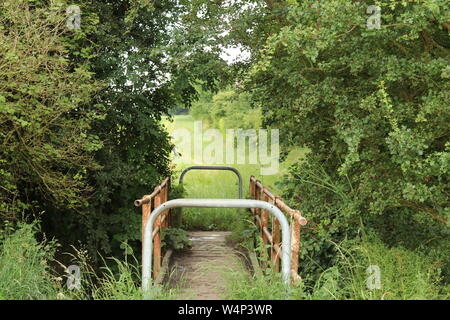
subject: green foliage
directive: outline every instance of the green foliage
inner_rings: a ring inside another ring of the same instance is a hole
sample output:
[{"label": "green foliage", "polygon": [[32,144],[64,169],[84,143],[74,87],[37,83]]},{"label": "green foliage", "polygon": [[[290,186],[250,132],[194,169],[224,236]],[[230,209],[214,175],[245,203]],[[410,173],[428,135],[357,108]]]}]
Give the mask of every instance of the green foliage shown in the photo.
[{"label": "green foliage", "polygon": [[20,223],[14,228],[8,223],[0,232],[0,299],[6,299],[10,300],[23,299],[32,300],[39,299],[56,299],[60,288],[60,285],[52,275],[49,263],[52,261],[57,245],[55,241],[40,242],[36,240],[36,234],[40,231],[38,221],[31,224]]},{"label": "green foliage", "polygon": [[[63,270],[67,267],[56,261],[54,257],[59,244],[55,241],[40,241],[36,239],[41,230],[37,220],[30,224],[20,223],[13,227],[9,222],[0,230],[0,299],[21,300],[40,300],[45,299],[72,300],[76,299],[89,300],[142,300],[143,296],[140,284],[141,269],[138,262],[132,253],[132,248],[123,242],[125,257],[122,261],[114,257],[102,261],[103,266],[100,272],[96,272],[92,266],[87,250],[73,248],[76,254],[71,254],[70,264],[80,266],[80,287],[70,290],[65,287],[66,276],[55,277],[55,271],[50,266],[60,264]],[[172,299],[173,291],[155,285],[150,292],[150,299]]]},{"label": "green foliage", "polygon": [[259,277],[254,277],[241,273],[233,273],[229,275],[226,290],[226,299],[235,300],[285,300],[289,298],[289,295],[279,273],[272,273]]},{"label": "green foliage", "polygon": [[251,216],[251,213],[247,210],[240,210],[238,218],[234,220],[231,227],[232,233],[228,238],[232,243],[236,247],[241,247],[247,250],[253,250],[255,238],[258,236],[258,229]]},{"label": "green foliage", "polygon": [[67,57],[69,51],[62,38],[66,35],[64,1],[43,5],[39,2],[32,6],[25,0],[14,1],[6,0],[0,4],[0,170],[1,183],[0,194],[0,215],[9,218],[17,218],[17,212],[30,206],[29,200],[41,200],[52,204],[57,207],[79,207],[85,204],[90,187],[87,182],[87,171],[98,167],[92,156],[92,152],[103,146],[97,135],[89,132],[92,122],[101,117],[100,110],[95,106],[88,107],[89,100],[99,87],[85,64],[73,65]]},{"label": "green foliage", "polygon": [[[173,1],[142,1],[82,0],[77,3],[82,12],[81,29],[66,29],[66,1],[2,1],[0,13],[1,39],[0,67],[2,78],[0,82],[0,211],[3,217],[18,218],[18,212],[44,211],[42,228],[48,233],[57,237],[65,248],[79,240],[87,244],[94,259],[99,251],[104,254],[119,254],[121,241],[128,241],[136,250],[140,244],[140,217],[131,209],[133,200],[142,196],[169,174],[169,155],[172,148],[169,137],[160,123],[173,107],[184,103],[189,105],[196,93],[193,85],[205,74],[204,85],[212,90],[216,76],[205,75],[206,70],[190,64],[180,65],[173,63],[172,58],[189,50],[193,44],[179,45],[183,41],[171,26],[178,22],[188,3],[182,2],[174,5]],[[191,55],[203,61],[210,55],[201,54]]]},{"label": "green foliage", "polygon": [[[340,254],[338,265],[339,269],[338,280],[343,287],[341,295],[353,299],[374,299],[397,300],[422,300],[449,299],[449,286],[441,286],[442,268],[446,261],[433,258],[422,252],[399,247],[388,248],[375,234],[363,235],[362,240],[354,243],[338,246]],[[367,289],[367,279],[369,275],[366,268],[371,265],[379,266],[381,288],[371,290]]]},{"label": "green foliage", "polygon": [[[448,63],[450,45],[447,3],[442,0],[410,1],[353,1],[335,0],[323,2],[305,0],[291,1],[256,1],[244,6],[238,0],[228,7],[210,9],[208,18],[221,26],[204,36],[215,38],[217,46],[239,44],[252,53],[249,63],[234,66],[253,104],[261,107],[264,127],[281,128],[282,152],[306,147],[309,151],[306,160],[300,158],[278,187],[285,190],[283,197],[291,206],[300,208],[309,221],[302,234],[301,274],[315,282],[324,270],[338,263],[339,254],[332,242],[355,238],[363,228],[375,230],[384,242],[392,246],[403,246],[410,250],[439,251],[439,256],[447,256],[449,207],[448,196],[450,88]],[[381,6],[381,29],[367,29],[367,7],[374,4]],[[229,26],[228,36],[220,38],[218,28]],[[448,281],[448,262],[442,266],[444,282]],[[197,21],[198,25],[209,26],[209,22]],[[211,110],[203,104],[200,113]],[[216,117],[224,113],[219,107]],[[226,23],[219,22],[226,15]]]},{"label": "green foliage", "polygon": [[[335,265],[321,272],[321,273],[314,285],[310,286],[304,282],[293,286],[288,295],[279,274],[267,270],[262,277],[251,277],[240,274],[231,275],[228,285],[228,298],[233,299],[284,299],[288,297],[292,299],[308,300],[423,300],[448,299],[449,293],[448,287],[442,287],[439,282],[441,264],[420,253],[402,248],[389,248],[373,234],[359,240],[349,241],[335,246],[339,253],[339,257]],[[371,264],[380,267],[380,275],[381,289],[371,289],[367,288],[367,280],[370,275],[366,270]]]},{"label": "green foliage", "polygon": [[191,106],[189,114],[196,120],[206,120],[211,123],[213,121],[210,114],[210,110],[212,106],[212,100],[214,95],[212,92],[204,91],[200,91],[198,99]]},{"label": "green foliage", "polygon": [[114,274],[108,267],[104,272],[103,277],[99,279],[99,283],[93,294],[93,300],[143,300],[142,291],[135,279],[136,275],[140,275],[140,270],[133,265],[131,265],[125,261],[122,261],[115,258],[111,258],[118,268],[118,274]]},{"label": "green foliage", "polygon": [[[67,292],[64,298],[68,299],[91,300],[141,300],[144,298],[141,286],[141,271],[140,266],[136,258],[133,254],[132,248],[126,243],[122,243],[121,247],[124,251],[124,258],[122,259],[111,257],[106,260],[102,259],[102,263],[101,272],[97,272],[91,265],[87,251],[75,249],[75,255],[72,255],[72,262],[79,266],[82,271],[81,286],[79,290],[74,290],[71,292]],[[174,291],[162,286],[152,286],[147,299],[172,299]]]},{"label": "green foliage", "polygon": [[171,249],[177,251],[188,249],[192,244],[189,238],[188,234],[185,230],[177,228],[166,228],[162,230],[162,246],[166,249]]},{"label": "green foliage", "polygon": [[[147,193],[169,173],[170,140],[160,121],[176,106],[193,104],[191,114],[219,128],[258,128],[262,125],[281,129],[283,150],[309,149],[308,156],[292,166],[280,187],[285,190],[283,197],[293,207],[299,207],[310,222],[303,230],[300,272],[306,285],[293,295],[303,299],[316,298],[412,299],[444,297],[437,284],[449,282],[448,200],[450,87],[449,56],[449,14],[445,0],[405,1],[280,1],[240,0],[229,3],[202,0],[162,1],[81,0],[82,28],[78,30],[65,29],[67,1],[29,0],[4,0],[0,5],[0,219],[16,219],[43,210],[43,229],[67,246],[81,239],[95,258],[98,251],[119,256],[126,240],[134,250],[140,246],[140,216],[131,209],[133,200]],[[50,281],[47,267],[32,263],[38,273],[31,275],[20,265],[16,274],[7,258],[15,252],[46,262],[52,254],[47,245],[34,242],[35,229],[1,234],[2,248],[0,267],[1,298],[13,297],[11,283],[19,276],[21,285],[16,297],[34,298],[55,297],[58,285]],[[133,267],[116,260],[112,271],[101,284],[106,291],[95,293],[98,298],[140,298]],[[186,228],[229,229],[236,217],[230,210],[187,210],[183,223]],[[268,279],[251,279],[254,291],[243,285],[238,297],[281,298],[285,296],[273,274]],[[206,196],[235,197],[235,184],[213,181],[192,179],[186,185],[189,195],[199,186],[216,186],[200,190]],[[386,292],[367,292],[363,284],[365,265],[374,261],[385,271]],[[229,67],[219,57],[222,46],[240,45],[252,52],[249,61]],[[368,29],[366,9],[374,3],[381,7],[381,29]],[[359,244],[356,239],[365,229],[376,232],[378,238]],[[231,75],[238,77],[239,92],[226,88]],[[334,244],[351,239],[356,245],[345,250]],[[238,239],[245,239],[249,228],[238,226]],[[14,248],[22,243],[31,243],[30,252]]]},{"label": "green foliage", "polygon": [[[182,208],[172,208],[170,212],[171,218],[171,226],[175,228],[177,228],[181,227],[182,223]],[[171,189],[169,193],[170,197],[170,200],[175,199],[177,199],[185,197],[185,192],[183,184],[179,184],[181,185],[171,185]]]},{"label": "green foliage", "polygon": [[95,263],[100,263],[97,252],[107,255],[120,255],[122,242],[127,241],[138,253],[141,239],[140,224],[140,214],[133,210],[132,201],[151,191],[164,177],[169,175],[169,155],[172,147],[168,135],[160,123],[162,117],[182,100],[182,93],[175,90],[178,74],[173,71],[173,65],[166,63],[165,48],[172,39],[169,28],[177,18],[180,7],[172,5],[172,1],[158,1],[157,5],[149,1],[111,1],[107,0],[95,1],[85,0],[78,3],[83,14],[81,29],[68,34],[65,40],[70,48],[69,57],[75,63],[88,63],[96,79],[104,84],[101,91],[91,100],[92,105],[102,105],[104,110],[104,118],[94,122],[88,132],[98,136],[104,147],[94,153],[95,161],[101,165],[101,169],[88,172],[89,181],[95,192],[90,199],[88,207],[77,211],[64,211],[48,208],[48,213],[45,218],[45,228],[59,239],[64,239],[64,243],[74,243],[81,238],[87,244],[90,252],[95,259]]},{"label": "green foliage", "polygon": [[199,100],[194,103],[191,108],[191,115],[196,119],[208,120],[211,123],[212,127],[224,130],[228,128],[257,129],[261,128],[261,112],[259,108],[252,106],[249,96],[245,93],[238,93],[233,90],[220,90],[217,94],[205,93],[201,92]]},{"label": "green foliage", "polygon": [[[338,241],[355,236],[364,224],[378,230],[386,217],[392,217],[387,239],[400,232],[416,247],[433,239],[445,239],[449,215],[448,197],[449,145],[450,83],[447,77],[450,44],[448,34],[448,12],[445,1],[435,0],[417,2],[375,1],[381,8],[381,29],[368,29],[366,8],[374,2],[333,0],[325,2],[305,1],[277,6],[268,14],[279,23],[270,27],[271,34],[263,47],[254,48],[258,58],[247,77],[246,85],[255,100],[261,103],[265,124],[283,129],[282,142],[284,147],[307,147],[310,151],[306,159],[293,166],[285,180],[285,196],[290,204],[299,206],[310,221],[303,234],[302,273],[317,279],[320,272],[317,266],[327,267],[336,263],[337,252],[328,240]],[[402,222],[410,221],[409,233],[400,231],[407,224]]]}]

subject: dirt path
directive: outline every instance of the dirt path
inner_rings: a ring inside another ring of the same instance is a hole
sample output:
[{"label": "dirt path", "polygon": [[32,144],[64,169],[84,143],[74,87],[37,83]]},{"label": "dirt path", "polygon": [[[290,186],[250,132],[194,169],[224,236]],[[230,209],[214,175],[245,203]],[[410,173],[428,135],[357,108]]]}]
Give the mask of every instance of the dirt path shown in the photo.
[{"label": "dirt path", "polygon": [[204,300],[225,299],[225,289],[227,276],[232,272],[247,272],[246,268],[236,252],[226,242],[226,238],[231,232],[217,231],[197,231],[188,233],[192,242],[192,246],[191,250],[178,254],[173,257],[173,268],[181,288],[178,299]]}]

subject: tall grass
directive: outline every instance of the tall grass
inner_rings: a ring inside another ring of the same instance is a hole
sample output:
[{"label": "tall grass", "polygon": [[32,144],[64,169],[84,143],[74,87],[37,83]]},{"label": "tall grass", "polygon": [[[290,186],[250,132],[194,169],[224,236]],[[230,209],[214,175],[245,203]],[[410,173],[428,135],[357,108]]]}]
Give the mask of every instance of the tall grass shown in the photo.
[{"label": "tall grass", "polygon": [[[62,267],[58,270],[65,270],[67,266],[62,265],[54,259],[55,253],[58,246],[57,241],[38,241],[36,236],[40,233],[39,220],[29,224],[21,223],[14,227],[8,225],[0,231],[0,300],[46,300],[65,299],[72,300],[76,299],[85,300],[142,300],[143,296],[140,284],[141,272],[139,264],[125,243],[125,257],[123,261],[116,258],[109,258],[103,261],[105,266],[99,272],[91,267],[86,250],[73,248],[75,253],[71,255],[71,264],[80,267],[80,287],[68,288],[67,283],[69,274],[56,274],[55,269],[58,264]],[[154,299],[173,299],[175,290],[155,285],[147,298]]]},{"label": "tall grass", "polygon": [[0,299],[6,299],[10,300],[25,299],[29,300],[42,299],[56,299],[60,289],[60,285],[54,276],[52,276],[49,263],[53,258],[57,245],[54,241],[40,242],[36,240],[35,235],[39,230],[39,225],[37,221],[30,224],[20,223],[15,229],[8,225],[0,231]]},{"label": "tall grass", "polygon": [[[71,254],[72,258],[72,263],[78,265],[81,270],[81,276],[80,289],[67,292],[65,298],[69,299],[88,300],[140,300],[144,299],[144,295],[141,287],[141,267],[128,245],[123,242],[124,252],[124,259],[120,260],[114,257],[103,259],[103,267],[99,270],[94,270],[89,263],[89,258],[86,250],[81,250],[74,248],[75,254]],[[174,298],[175,290],[163,286],[156,286],[155,284],[145,298],[153,300],[166,300]]]},{"label": "tall grass", "polygon": [[[337,264],[323,272],[313,287],[306,287],[301,284],[292,287],[288,295],[279,275],[267,270],[262,277],[256,277],[249,275],[235,273],[230,275],[229,284],[227,289],[229,299],[280,299],[321,300],[424,300],[450,299],[450,286],[442,286],[439,265],[439,261],[435,261],[419,252],[415,252],[401,247],[388,248],[383,242],[374,235],[368,235],[354,242],[350,242],[343,244],[336,244],[340,253],[340,258]],[[381,288],[369,289],[367,284],[368,278],[371,274],[367,274],[367,269],[370,265],[379,267]]]},{"label": "tall grass", "polygon": [[[364,235],[360,241],[352,245],[338,246],[341,258],[338,267],[341,279],[342,292],[341,296],[346,298],[350,297],[354,299],[419,300],[449,299],[450,287],[443,285],[439,266],[443,261],[437,261],[420,251],[399,247],[387,247],[375,234]],[[380,276],[381,288],[372,290],[367,289],[368,266],[378,266],[380,270]]]}]

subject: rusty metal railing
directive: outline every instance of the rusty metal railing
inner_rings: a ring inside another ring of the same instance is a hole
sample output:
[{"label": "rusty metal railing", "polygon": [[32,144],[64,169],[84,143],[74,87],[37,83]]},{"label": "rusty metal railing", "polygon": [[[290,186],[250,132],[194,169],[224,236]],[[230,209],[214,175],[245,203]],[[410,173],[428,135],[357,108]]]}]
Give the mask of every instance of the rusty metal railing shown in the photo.
[{"label": "rusty metal railing", "polygon": [[[160,185],[158,185],[150,195],[145,195],[140,199],[135,201],[134,203],[136,207],[142,207],[142,243],[144,240],[144,234],[147,223],[151,213],[154,209],[159,207],[162,204],[168,201],[169,197],[170,183],[170,178],[166,177]],[[161,268],[161,228],[170,226],[170,210],[166,210],[156,219],[152,233],[153,244],[153,277],[156,278]],[[144,252],[144,247],[142,247],[142,251]]]},{"label": "rusty metal railing", "polygon": [[[307,224],[307,220],[301,214],[299,210],[292,209],[283,202],[281,198],[272,194],[267,187],[263,186],[261,182],[251,175],[250,180],[250,195],[252,199],[268,202],[274,205],[286,214],[287,214],[291,221],[290,225],[291,239],[291,276],[294,283],[299,281],[301,279],[297,272],[298,272],[299,255],[300,247],[300,228]],[[256,225],[259,227],[260,234],[263,244],[263,250],[266,250],[267,246],[270,245],[270,259],[276,271],[279,271],[280,266],[281,244],[280,224],[277,219],[272,219],[270,227],[269,224],[269,215],[267,211],[259,208],[250,209],[254,216]]]},{"label": "rusty metal railing", "polygon": [[[295,210],[286,205],[279,197],[274,195],[254,177],[250,176],[250,195],[253,200],[231,199],[180,199],[169,201],[170,179],[166,178],[150,195],[146,195],[134,202],[136,207],[142,207],[142,232],[143,272],[145,285],[147,289],[149,279],[157,277],[161,267],[161,228],[171,225],[170,208],[181,207],[202,207],[217,208],[221,207],[242,208],[249,208],[253,214],[263,243],[262,250],[270,246],[270,259],[277,272],[281,269],[285,281],[288,285],[291,277],[293,284],[301,279],[298,274],[300,242],[300,228],[307,224],[307,220],[301,214],[299,210]],[[270,213],[274,214],[276,218],[269,221]],[[291,224],[285,218],[289,217]]]}]

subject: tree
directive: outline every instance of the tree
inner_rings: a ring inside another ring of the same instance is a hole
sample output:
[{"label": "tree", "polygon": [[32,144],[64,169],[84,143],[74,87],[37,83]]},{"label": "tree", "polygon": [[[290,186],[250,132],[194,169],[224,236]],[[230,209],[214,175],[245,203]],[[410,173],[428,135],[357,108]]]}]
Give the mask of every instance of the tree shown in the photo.
[{"label": "tree", "polygon": [[[108,254],[119,254],[121,242],[128,241],[140,253],[140,215],[133,209],[133,201],[152,190],[165,176],[170,175],[169,164],[169,155],[172,147],[167,133],[160,123],[173,107],[190,104],[196,96],[195,86],[198,80],[208,84],[210,88],[214,87],[214,75],[208,73],[207,64],[198,62],[211,57],[211,53],[195,52],[195,45],[178,36],[176,27],[190,2],[150,1],[84,0],[79,4],[82,15],[81,28],[65,39],[70,48],[70,59],[75,63],[88,63],[96,79],[105,85],[92,101],[92,105],[101,105],[104,111],[104,119],[100,119],[93,124],[90,133],[97,135],[104,146],[95,152],[95,159],[101,166],[100,170],[88,171],[89,180],[94,191],[87,207],[82,210],[61,212],[56,209],[50,210],[44,223],[45,229],[68,243],[72,243],[79,239],[85,239],[93,256],[99,251]],[[183,56],[188,51],[193,52],[190,58],[184,61]]]},{"label": "tree", "polygon": [[24,0],[13,1],[5,0],[0,6],[0,171],[1,180],[0,199],[0,216],[16,219],[20,210],[29,209],[38,204],[32,200],[41,199],[58,207],[79,207],[85,204],[90,187],[86,180],[86,170],[98,168],[91,153],[103,145],[96,135],[89,132],[92,122],[100,117],[99,109],[87,105],[98,86],[85,64],[72,65],[67,56],[68,50],[61,38],[67,33],[64,14],[65,8],[60,1],[44,7]]},{"label": "tree", "polygon": [[[301,161],[291,169],[285,183],[287,196],[300,205],[310,220],[302,257],[317,257],[324,267],[333,261],[332,244],[329,239],[334,241],[355,236],[364,225],[377,229],[390,244],[399,243],[413,247],[435,239],[444,239],[449,216],[448,189],[449,155],[449,108],[450,104],[448,14],[445,1],[433,0],[418,2],[390,1],[376,1],[382,12],[380,29],[367,28],[369,1],[354,2],[335,0],[326,2],[308,1],[290,1],[278,10],[280,23],[279,28],[272,31],[248,77],[247,87],[261,103],[266,125],[282,128],[282,141],[285,148],[305,146],[311,150],[305,162]],[[317,267],[304,263],[309,272]]]}]

